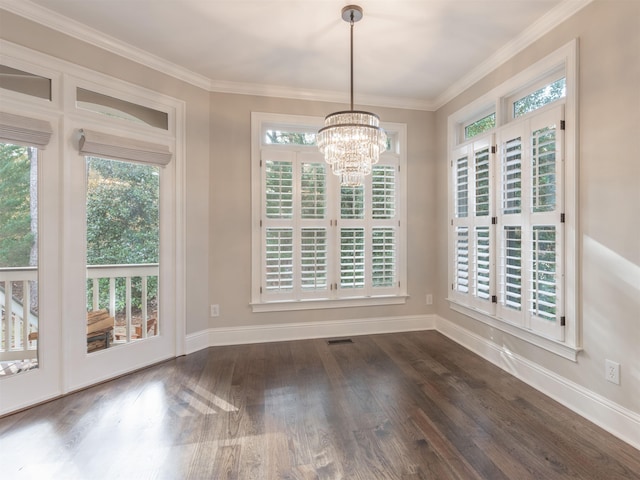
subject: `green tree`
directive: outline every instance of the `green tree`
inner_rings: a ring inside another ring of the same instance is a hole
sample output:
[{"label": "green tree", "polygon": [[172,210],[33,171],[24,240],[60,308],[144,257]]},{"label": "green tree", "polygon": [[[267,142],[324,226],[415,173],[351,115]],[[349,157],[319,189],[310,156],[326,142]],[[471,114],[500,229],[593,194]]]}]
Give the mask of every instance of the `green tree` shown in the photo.
[{"label": "green tree", "polygon": [[88,166],[87,217],[87,265],[137,264],[158,263],[159,201],[159,175],[155,167],[95,158],[90,158]]},{"label": "green tree", "polygon": [[30,264],[30,254],[34,238],[31,228],[30,203],[30,171],[31,159],[35,152],[32,148],[8,144],[0,144],[0,267],[11,267],[26,266]]},{"label": "green tree", "polygon": [[[159,172],[157,167],[90,157],[88,161],[87,177],[87,265],[151,264],[159,262]],[[138,310],[141,306],[141,278],[132,278],[132,307]],[[125,286],[124,279],[116,279],[116,309],[123,309],[125,302]],[[107,305],[109,288],[107,279],[102,279],[99,286],[101,305]],[[155,298],[157,294],[157,278],[150,278],[148,286],[148,298]],[[91,306],[92,286],[89,281],[87,291],[87,305]]]}]

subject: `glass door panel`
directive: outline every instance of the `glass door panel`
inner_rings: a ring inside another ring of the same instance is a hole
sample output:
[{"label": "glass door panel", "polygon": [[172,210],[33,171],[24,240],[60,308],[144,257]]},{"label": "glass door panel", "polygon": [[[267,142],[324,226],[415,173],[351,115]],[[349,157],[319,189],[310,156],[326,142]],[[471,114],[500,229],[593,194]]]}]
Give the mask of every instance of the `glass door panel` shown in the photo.
[{"label": "glass door panel", "polygon": [[38,148],[0,143],[0,342],[0,376],[13,375],[38,368],[39,303],[38,284]]},{"label": "glass door panel", "polygon": [[159,167],[150,165],[92,157],[86,157],[87,192],[86,199],[87,278],[86,284],[87,340],[87,353],[145,339],[159,334],[159,307],[158,294],[160,237],[159,226],[159,206],[160,202]]}]

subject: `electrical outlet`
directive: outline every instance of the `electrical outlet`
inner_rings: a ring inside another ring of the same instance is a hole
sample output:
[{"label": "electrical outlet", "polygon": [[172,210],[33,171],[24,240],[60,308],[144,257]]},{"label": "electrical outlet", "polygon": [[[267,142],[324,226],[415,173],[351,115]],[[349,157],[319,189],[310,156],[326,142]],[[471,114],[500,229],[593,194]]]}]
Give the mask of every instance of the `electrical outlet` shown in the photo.
[{"label": "electrical outlet", "polygon": [[220,313],[219,305],[218,304],[214,304],[210,306],[210,316],[213,317],[219,317]]},{"label": "electrical outlet", "polygon": [[431,294],[427,294],[426,297],[426,304],[428,305],[432,305],[433,303],[433,295]]},{"label": "electrical outlet", "polygon": [[619,385],[620,383],[620,364],[611,360],[606,359],[605,364],[605,379],[610,382]]}]

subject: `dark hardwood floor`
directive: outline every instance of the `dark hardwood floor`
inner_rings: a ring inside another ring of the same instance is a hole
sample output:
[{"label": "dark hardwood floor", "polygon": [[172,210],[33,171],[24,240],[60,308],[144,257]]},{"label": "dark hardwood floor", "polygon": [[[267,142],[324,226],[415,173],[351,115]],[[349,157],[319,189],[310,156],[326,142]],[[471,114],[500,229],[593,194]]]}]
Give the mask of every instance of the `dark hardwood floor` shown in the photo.
[{"label": "dark hardwood floor", "polygon": [[354,342],[329,345],[325,339],[212,348],[179,358],[1,419],[0,424],[0,478],[8,479],[264,479],[640,479],[640,452],[434,331],[352,337]]}]

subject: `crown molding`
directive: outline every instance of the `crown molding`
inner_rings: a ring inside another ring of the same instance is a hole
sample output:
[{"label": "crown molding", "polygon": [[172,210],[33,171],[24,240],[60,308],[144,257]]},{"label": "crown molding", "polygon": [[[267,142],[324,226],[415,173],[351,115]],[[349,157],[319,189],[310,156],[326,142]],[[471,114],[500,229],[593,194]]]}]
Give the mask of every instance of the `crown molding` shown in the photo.
[{"label": "crown molding", "polygon": [[448,88],[433,101],[434,111],[440,108],[513,57],[557,26],[575,14],[584,7],[593,2],[593,0],[564,0],[510,42],[506,44],[486,60]]},{"label": "crown molding", "polygon": [[[0,8],[130,60],[211,92],[264,96],[303,100],[342,103],[347,103],[348,99],[344,93],[329,91],[306,89],[299,89],[283,86],[233,82],[210,79],[141,49],[132,46],[27,0],[0,0]],[[429,111],[437,110],[514,56],[535,41],[593,1],[594,0],[565,0],[546,14],[489,58],[452,85],[435,99],[401,97],[370,95],[360,95],[357,103],[361,105]]]}]

